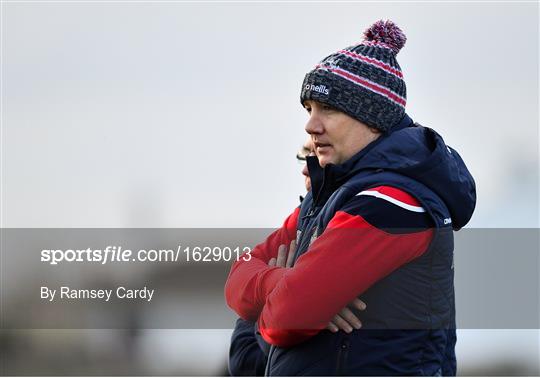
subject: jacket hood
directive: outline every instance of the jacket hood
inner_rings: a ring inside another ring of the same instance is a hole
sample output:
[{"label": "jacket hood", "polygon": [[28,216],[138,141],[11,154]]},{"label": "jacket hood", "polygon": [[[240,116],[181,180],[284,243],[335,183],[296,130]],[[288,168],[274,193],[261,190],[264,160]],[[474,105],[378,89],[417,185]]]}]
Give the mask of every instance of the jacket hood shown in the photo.
[{"label": "jacket hood", "polygon": [[398,173],[409,177],[421,183],[430,189],[442,199],[450,211],[454,228],[459,229],[466,225],[472,216],[476,202],[476,191],[475,182],[457,151],[446,145],[442,137],[432,129],[416,124],[406,115],[389,133],[384,134],[347,161],[339,165],[328,164],[323,170],[319,165],[316,158],[308,160],[308,165],[314,194],[329,190],[332,192],[354,174],[362,170],[370,169],[382,169]]}]

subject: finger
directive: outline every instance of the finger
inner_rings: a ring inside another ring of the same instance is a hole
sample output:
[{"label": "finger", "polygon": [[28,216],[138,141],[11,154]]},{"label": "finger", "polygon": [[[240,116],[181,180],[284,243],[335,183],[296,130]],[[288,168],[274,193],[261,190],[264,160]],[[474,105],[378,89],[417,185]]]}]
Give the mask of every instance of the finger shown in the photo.
[{"label": "finger", "polygon": [[360,321],[356,316],[349,308],[345,307],[340,311],[339,315],[348,323],[348,324],[356,329],[360,329],[362,325]]},{"label": "finger", "polygon": [[268,263],[268,265],[273,267],[274,266],[276,265],[276,258],[271,258]]},{"label": "finger", "polygon": [[357,298],[354,299],[354,300],[349,303],[349,306],[353,308],[355,308],[362,311],[366,309],[367,306],[366,305],[364,302]]},{"label": "finger", "polygon": [[338,328],[348,333],[352,332],[353,329],[350,324],[346,321],[339,315],[335,315],[332,321]]},{"label": "finger", "polygon": [[296,240],[293,240],[290,245],[289,250],[289,251],[286,263],[286,267],[290,268],[291,266],[292,268],[295,253],[296,249]]},{"label": "finger", "polygon": [[333,322],[329,322],[327,326],[326,325],[326,329],[330,330],[331,332],[335,333],[339,331],[339,329]]},{"label": "finger", "polygon": [[278,253],[277,257],[276,266],[281,267],[285,267],[286,257],[287,251],[287,247],[284,245],[280,245],[278,249]]}]

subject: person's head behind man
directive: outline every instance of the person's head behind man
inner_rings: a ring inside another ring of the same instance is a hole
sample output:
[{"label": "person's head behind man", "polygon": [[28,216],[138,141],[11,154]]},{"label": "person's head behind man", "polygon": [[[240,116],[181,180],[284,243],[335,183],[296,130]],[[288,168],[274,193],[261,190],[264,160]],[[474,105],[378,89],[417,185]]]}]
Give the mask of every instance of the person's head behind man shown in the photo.
[{"label": "person's head behind man", "polygon": [[296,156],[298,162],[302,164],[302,174],[305,180],[305,188],[308,193],[311,189],[311,181],[308,170],[306,160],[307,156],[311,156],[315,154],[311,137],[308,137],[302,146],[302,147]]},{"label": "person's head behind man", "polygon": [[406,88],[401,69],[395,57],[406,42],[406,38],[402,31],[391,21],[380,20],[364,32],[364,39],[361,43],[342,49],[320,61],[304,78],[300,99],[302,105],[309,113],[309,119],[305,127],[306,132],[310,134],[320,166],[324,168],[327,164],[342,164],[384,133],[387,133],[404,118],[406,101]]}]

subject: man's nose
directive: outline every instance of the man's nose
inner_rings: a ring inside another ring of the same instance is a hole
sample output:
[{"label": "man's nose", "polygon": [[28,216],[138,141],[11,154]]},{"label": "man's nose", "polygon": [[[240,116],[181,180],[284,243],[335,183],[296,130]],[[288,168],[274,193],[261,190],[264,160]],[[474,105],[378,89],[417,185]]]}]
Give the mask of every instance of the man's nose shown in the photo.
[{"label": "man's nose", "polygon": [[305,129],[308,134],[319,134],[323,133],[324,128],[322,123],[318,116],[317,116],[312,113],[310,117],[310,118],[306,124]]}]

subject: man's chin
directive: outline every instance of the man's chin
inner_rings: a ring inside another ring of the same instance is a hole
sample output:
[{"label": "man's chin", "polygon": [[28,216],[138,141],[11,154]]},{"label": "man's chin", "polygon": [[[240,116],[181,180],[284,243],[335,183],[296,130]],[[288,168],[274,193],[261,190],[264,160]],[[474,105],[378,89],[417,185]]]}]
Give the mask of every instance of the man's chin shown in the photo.
[{"label": "man's chin", "polygon": [[307,191],[308,193],[311,189],[311,183],[309,178],[308,177],[305,181],[306,192]]},{"label": "man's chin", "polygon": [[332,159],[326,156],[322,156],[317,160],[319,160],[319,164],[323,169],[326,165],[330,164],[333,164]]}]

